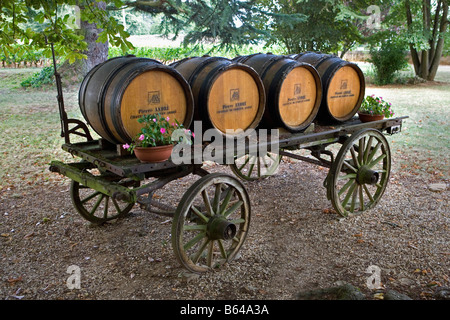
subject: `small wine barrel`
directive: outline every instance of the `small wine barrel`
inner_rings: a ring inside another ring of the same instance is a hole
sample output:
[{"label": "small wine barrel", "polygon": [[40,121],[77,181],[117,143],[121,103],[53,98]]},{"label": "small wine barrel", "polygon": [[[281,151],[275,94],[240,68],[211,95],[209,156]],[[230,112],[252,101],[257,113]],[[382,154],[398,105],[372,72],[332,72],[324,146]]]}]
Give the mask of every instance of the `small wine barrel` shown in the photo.
[{"label": "small wine barrel", "polygon": [[129,143],[140,131],[142,124],[138,123],[137,119],[146,114],[159,114],[182,123],[185,127],[189,127],[193,118],[193,99],[192,92],[187,82],[176,70],[153,59],[131,56],[112,58],[94,67],[83,79],[79,92],[79,103],[82,114],[88,123],[101,137],[115,144]]},{"label": "small wine barrel", "polygon": [[336,56],[311,52],[288,56],[298,61],[309,63],[315,67],[321,76],[323,92],[323,97],[317,118],[323,122],[343,122],[349,120],[355,115],[361,104],[364,98],[365,92],[365,81],[364,76],[361,70],[356,64],[343,60]]},{"label": "small wine barrel", "polygon": [[319,109],[322,97],[322,90],[320,77],[316,69],[310,64],[296,61],[285,56],[258,53],[253,55],[236,57],[234,61],[248,65],[257,71],[263,82],[266,94],[266,108],[261,126],[273,128],[274,127],[283,127],[292,132],[299,132],[307,128],[315,118]]},{"label": "small wine barrel", "polygon": [[175,62],[170,65],[183,75],[190,85],[192,90],[195,104],[194,113],[194,120],[201,120],[203,129],[216,128],[222,135],[232,137],[241,134],[240,130],[255,129],[261,120],[264,112],[265,104],[265,94],[263,84],[256,71],[245,65],[234,62],[227,58],[203,56],[186,58]]}]

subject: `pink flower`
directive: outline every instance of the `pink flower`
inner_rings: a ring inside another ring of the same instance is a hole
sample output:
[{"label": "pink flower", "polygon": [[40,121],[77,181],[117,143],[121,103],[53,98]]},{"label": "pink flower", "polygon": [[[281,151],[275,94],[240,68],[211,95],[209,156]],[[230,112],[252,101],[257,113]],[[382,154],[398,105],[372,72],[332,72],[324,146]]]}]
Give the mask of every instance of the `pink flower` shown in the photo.
[{"label": "pink flower", "polygon": [[157,121],[155,117],[153,120],[156,124]]},{"label": "pink flower", "polygon": [[192,137],[195,138],[195,135],[193,131],[192,133]]},{"label": "pink flower", "polygon": [[160,131],[163,135],[166,131],[165,128],[161,128]]},{"label": "pink flower", "polygon": [[143,141],[145,138],[144,134],[141,134],[139,138],[140,141]]},{"label": "pink flower", "polygon": [[165,119],[168,121],[171,119],[168,117]]},{"label": "pink flower", "polygon": [[123,147],[125,149],[129,149],[130,147],[131,146],[127,143],[128,144],[124,144]]}]

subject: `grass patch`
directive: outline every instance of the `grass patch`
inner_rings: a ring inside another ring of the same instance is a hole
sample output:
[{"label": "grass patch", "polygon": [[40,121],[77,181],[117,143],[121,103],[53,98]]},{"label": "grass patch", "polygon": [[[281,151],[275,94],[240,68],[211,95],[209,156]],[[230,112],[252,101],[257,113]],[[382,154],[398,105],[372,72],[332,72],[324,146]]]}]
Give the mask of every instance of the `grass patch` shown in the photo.
[{"label": "grass patch", "polygon": [[450,130],[448,130],[450,117],[450,85],[424,83],[419,85],[401,86],[367,87],[366,92],[367,96],[373,94],[383,97],[386,101],[391,102],[396,116],[410,116],[404,122],[401,134],[389,136],[394,161],[398,164],[397,168],[403,174],[419,175],[423,178],[429,180],[448,180],[449,166],[448,156],[450,148]]}]

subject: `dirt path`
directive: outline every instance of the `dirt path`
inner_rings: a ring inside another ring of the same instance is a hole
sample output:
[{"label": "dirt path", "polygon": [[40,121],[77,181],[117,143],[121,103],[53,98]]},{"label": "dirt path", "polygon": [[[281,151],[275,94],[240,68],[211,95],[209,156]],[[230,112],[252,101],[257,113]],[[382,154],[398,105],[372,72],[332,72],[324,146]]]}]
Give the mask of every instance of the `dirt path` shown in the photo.
[{"label": "dirt path", "polygon": [[[381,283],[385,290],[392,289],[408,295],[414,299],[434,299],[438,289],[449,286],[449,191],[433,192],[427,188],[428,182],[394,171],[385,194],[378,206],[361,216],[341,219],[332,211],[322,184],[326,171],[305,163],[284,160],[278,173],[266,180],[245,183],[252,203],[251,230],[238,259],[215,272],[199,276],[188,274],[178,265],[171,247],[171,219],[143,211],[136,206],[128,217],[94,228],[77,213],[71,204],[67,181],[60,178],[46,185],[38,185],[24,189],[0,190],[0,299],[24,299],[52,300],[63,299],[244,299],[291,300],[301,291],[332,286],[337,281],[344,281],[359,287],[368,299],[373,299],[373,293],[366,285],[369,275],[366,271],[369,266],[378,266],[381,270]],[[168,185],[161,193],[175,203],[196,178],[189,176]],[[70,289],[67,284],[69,266],[80,267],[80,289]],[[213,166],[208,170],[232,173],[227,167]]]}]

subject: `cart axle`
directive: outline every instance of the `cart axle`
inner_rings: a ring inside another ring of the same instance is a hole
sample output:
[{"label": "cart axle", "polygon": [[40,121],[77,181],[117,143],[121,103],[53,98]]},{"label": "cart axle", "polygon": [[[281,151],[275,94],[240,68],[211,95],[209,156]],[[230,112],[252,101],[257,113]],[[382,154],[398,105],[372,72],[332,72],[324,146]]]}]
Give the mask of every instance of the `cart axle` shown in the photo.
[{"label": "cart axle", "polygon": [[218,216],[214,216],[209,220],[207,228],[208,234],[209,239],[214,240],[229,240],[235,237],[237,230],[236,225],[230,222],[226,219],[222,217]]},{"label": "cart axle", "polygon": [[379,173],[376,171],[372,170],[367,166],[363,165],[358,171],[356,179],[359,184],[361,185],[365,184],[374,185],[378,182],[379,178]]}]

